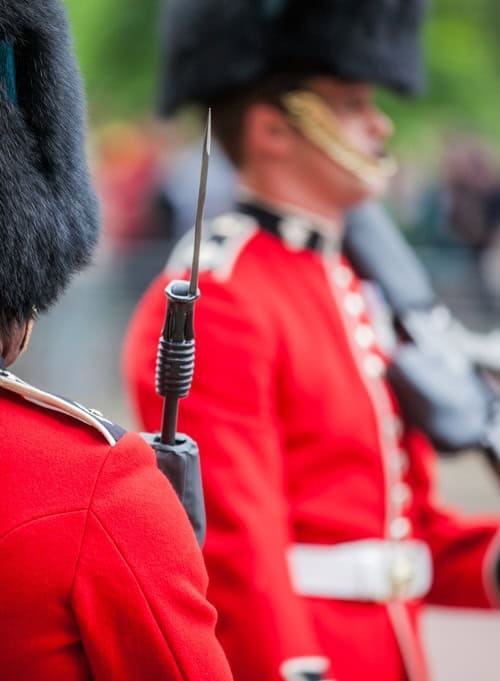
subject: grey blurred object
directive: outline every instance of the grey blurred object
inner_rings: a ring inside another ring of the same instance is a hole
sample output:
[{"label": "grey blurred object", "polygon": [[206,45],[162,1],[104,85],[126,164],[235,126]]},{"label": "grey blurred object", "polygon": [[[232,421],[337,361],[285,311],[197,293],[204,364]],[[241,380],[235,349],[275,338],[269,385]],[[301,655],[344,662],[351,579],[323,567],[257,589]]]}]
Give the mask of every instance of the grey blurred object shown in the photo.
[{"label": "grey blurred object", "polygon": [[500,215],[500,174],[497,160],[490,143],[465,131],[450,133],[444,143],[438,176],[428,179],[426,188],[421,187],[417,210],[407,224],[411,231],[410,238],[419,253],[426,261],[435,286],[460,316],[474,326],[486,329],[490,317],[499,316],[498,258]]},{"label": "grey blurred object", "polygon": [[500,345],[494,345],[499,332],[486,336],[482,336],[464,328],[438,300],[426,273],[395,225],[381,206],[374,203],[368,203],[351,213],[344,241],[344,250],[349,260],[363,279],[375,282],[380,287],[391,310],[399,338],[388,371],[388,377],[408,420],[425,432],[441,452],[458,452],[470,447],[476,447],[486,452],[497,463],[500,459],[500,430],[498,426],[498,398],[481,371],[499,372],[500,363]]}]

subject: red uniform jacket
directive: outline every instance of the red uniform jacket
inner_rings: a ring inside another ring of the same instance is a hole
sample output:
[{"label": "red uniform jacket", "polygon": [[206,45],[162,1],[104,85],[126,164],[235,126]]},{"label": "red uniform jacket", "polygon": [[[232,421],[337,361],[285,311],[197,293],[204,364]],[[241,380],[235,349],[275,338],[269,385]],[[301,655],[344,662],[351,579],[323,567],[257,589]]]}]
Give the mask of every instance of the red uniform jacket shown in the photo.
[{"label": "red uniform jacket", "polygon": [[[205,267],[200,283],[202,294],[196,313],[197,359],[193,390],[181,406],[181,424],[200,444],[208,514],[208,535],[205,552],[210,579],[209,597],[219,611],[219,635],[238,681],[277,681],[279,665],[286,659],[306,655],[324,655],[331,659],[332,672],[339,681],[400,681],[406,677],[419,681],[427,678],[418,635],[419,601],[357,602],[298,596],[292,587],[286,559],[288,547],[296,542],[329,545],[359,540],[421,538],[430,545],[434,563],[434,578],[427,602],[458,606],[491,607],[498,601],[493,569],[497,553],[498,519],[470,520],[436,506],[433,495],[434,454],[423,435],[404,427],[383,375],[383,360],[374,339],[360,285],[347,263],[337,254],[306,248],[302,226],[292,219],[285,224],[286,240],[259,229],[250,217],[238,215],[219,218],[212,227],[214,236],[204,248]],[[128,337],[124,362],[130,391],[143,427],[158,428],[161,407],[152,382],[157,342],[165,310],[164,288],[170,275],[162,274],[152,285],[137,310]],[[177,262],[181,245],[172,260],[178,277]]]},{"label": "red uniform jacket", "polygon": [[205,599],[206,575],[193,534],[175,493],[156,467],[153,452],[136,434],[125,434],[119,439],[112,424],[103,425],[91,412],[31,388],[5,372],[0,372],[0,678],[5,681],[184,681],[229,681],[231,676],[224,656],[215,638],[215,612]]}]

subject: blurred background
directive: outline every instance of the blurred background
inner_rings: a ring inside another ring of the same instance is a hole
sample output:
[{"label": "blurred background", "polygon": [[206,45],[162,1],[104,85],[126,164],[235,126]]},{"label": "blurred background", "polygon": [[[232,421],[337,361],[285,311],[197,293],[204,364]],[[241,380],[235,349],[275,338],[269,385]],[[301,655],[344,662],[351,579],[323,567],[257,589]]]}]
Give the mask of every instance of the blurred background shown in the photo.
[{"label": "blurred background", "polygon": [[[175,123],[159,124],[154,117],[159,68],[159,40],[161,29],[159,0],[66,0],[88,93],[91,133],[89,151],[103,212],[103,235],[94,267],[75,280],[71,290],[53,312],[41,319],[33,336],[31,351],[20,361],[17,371],[26,380],[104,411],[107,417],[134,428],[120,379],[120,356],[122,340],[131,311],[146,286],[163,266],[172,240],[193,222],[199,172],[200,147],[198,122],[189,115]],[[411,105],[382,93],[381,104],[397,123],[393,146],[402,166],[387,203],[389,210],[422,259],[444,301],[469,328],[485,331],[500,327],[500,38],[500,2],[496,0],[434,0],[426,37],[429,72],[428,93]],[[500,673],[500,616],[432,610],[425,621],[425,635],[436,681],[498,681]],[[471,453],[440,464],[440,496],[468,512],[500,512],[500,490],[478,455]],[[211,216],[231,203],[232,169],[218,153],[211,161],[206,215]]]}]

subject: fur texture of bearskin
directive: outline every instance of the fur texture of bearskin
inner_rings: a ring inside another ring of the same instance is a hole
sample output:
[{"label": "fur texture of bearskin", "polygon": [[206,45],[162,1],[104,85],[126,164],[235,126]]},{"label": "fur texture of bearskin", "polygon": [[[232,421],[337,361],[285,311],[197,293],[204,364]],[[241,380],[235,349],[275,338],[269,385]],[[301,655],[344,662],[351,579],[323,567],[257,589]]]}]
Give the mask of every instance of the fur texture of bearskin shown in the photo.
[{"label": "fur texture of bearskin", "polygon": [[31,317],[35,306],[41,312],[51,305],[68,283],[72,275],[89,262],[98,234],[98,212],[97,203],[89,178],[85,154],[85,113],[80,76],[75,60],[65,11],[60,0],[0,0],[0,34],[13,42],[16,67],[18,105],[10,104],[4,85],[0,84],[0,322],[3,329],[15,320],[22,321]]},{"label": "fur texture of bearskin", "polygon": [[423,83],[423,69],[420,50],[420,28],[426,12],[427,0],[164,0],[164,52],[160,102],[160,112],[169,115],[185,105],[194,103],[211,104],[219,97],[248,86],[271,73],[298,72],[329,75],[343,79],[368,82],[408,94],[418,93]]}]

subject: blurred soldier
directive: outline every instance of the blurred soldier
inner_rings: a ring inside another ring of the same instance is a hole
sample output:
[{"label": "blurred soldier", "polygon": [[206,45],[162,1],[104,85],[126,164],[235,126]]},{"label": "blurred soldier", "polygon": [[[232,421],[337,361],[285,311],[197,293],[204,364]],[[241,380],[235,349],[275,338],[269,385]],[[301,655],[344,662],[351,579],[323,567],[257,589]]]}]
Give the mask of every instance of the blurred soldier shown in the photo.
[{"label": "blurred soldier", "polygon": [[[280,2],[171,0],[167,17],[165,111],[169,114],[190,103],[212,104],[218,141],[238,168],[241,198],[233,213],[214,220],[205,246],[200,303],[197,313],[198,357],[193,392],[182,407],[181,422],[199,439],[207,500],[209,529],[205,553],[211,582],[209,596],[220,612],[218,632],[238,681],[318,678],[328,672],[340,681],[424,681],[428,676],[418,632],[419,618],[424,603],[490,608],[498,603],[498,519],[468,521],[436,506],[433,494],[434,453],[423,435],[406,424],[385,378],[386,364],[359,281],[339,249],[346,211],[363,200],[383,194],[395,166],[383,149],[393,126],[374,103],[374,84],[412,94],[422,82],[418,35],[425,4],[422,0]],[[143,426],[158,427],[161,409],[151,378],[167,280],[185,269],[190,255],[180,242],[164,274],[154,282],[139,307],[128,336],[125,359],[130,391]]]},{"label": "blurred soldier", "polygon": [[72,274],[88,262],[97,237],[98,214],[85,163],[83,131],[83,99],[60,0],[5,0],[0,6],[0,191],[1,199],[0,222],[0,435],[0,678],[21,681],[131,681],[159,679],[230,680],[230,672],[214,633],[215,612],[205,599],[206,576],[193,533],[171,486],[157,469],[152,451],[137,435],[128,434],[86,408],[25,384],[6,369],[26,347],[36,312],[46,309],[66,286]]}]

